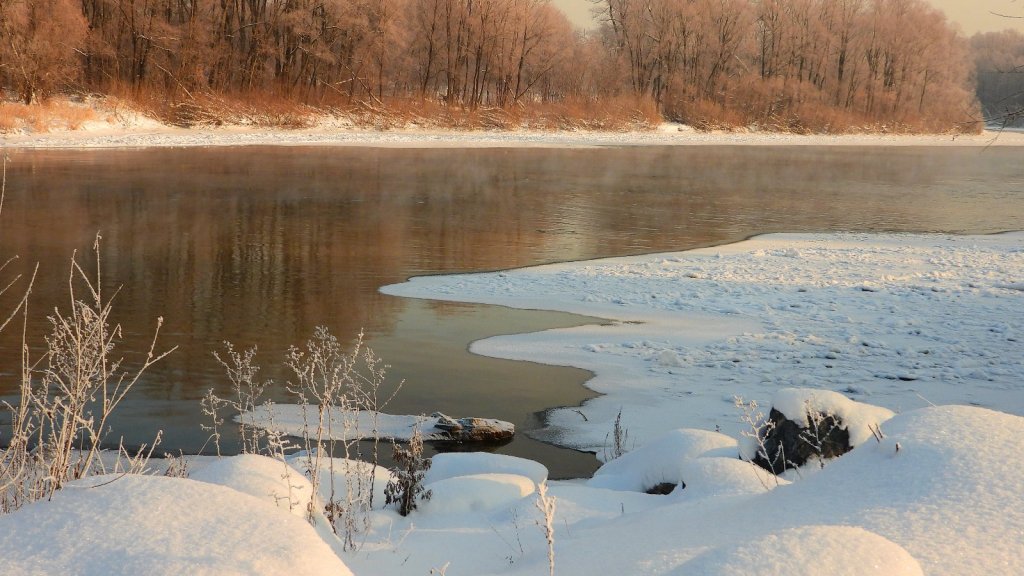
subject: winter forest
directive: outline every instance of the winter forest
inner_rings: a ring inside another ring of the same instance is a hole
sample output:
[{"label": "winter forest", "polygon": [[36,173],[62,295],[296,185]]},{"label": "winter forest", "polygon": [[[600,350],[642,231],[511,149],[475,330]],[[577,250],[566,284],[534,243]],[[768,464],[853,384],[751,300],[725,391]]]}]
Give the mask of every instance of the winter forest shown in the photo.
[{"label": "winter forest", "polygon": [[[557,8],[540,0],[0,0],[0,81],[9,98],[29,103],[60,93],[113,95],[127,100],[174,124],[216,123],[221,112],[236,108],[291,109],[297,106],[446,118],[457,126],[459,117],[487,117],[554,125],[567,118],[604,122],[617,116],[666,119],[704,128],[747,126],[796,132],[893,131],[976,131],[981,117],[974,79],[986,86],[1006,83],[1004,71],[1015,71],[1024,41],[1019,33],[970,41],[924,0],[593,0],[594,29],[576,30]],[[976,73],[975,60],[989,67]]]}]

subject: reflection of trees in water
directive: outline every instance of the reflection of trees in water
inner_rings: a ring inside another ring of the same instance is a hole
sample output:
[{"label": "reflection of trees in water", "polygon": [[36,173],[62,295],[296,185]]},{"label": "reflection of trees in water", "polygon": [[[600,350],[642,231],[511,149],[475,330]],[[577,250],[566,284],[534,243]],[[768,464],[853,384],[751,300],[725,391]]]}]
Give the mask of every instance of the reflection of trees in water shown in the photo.
[{"label": "reflection of trees in water", "polygon": [[[45,311],[64,304],[66,262],[72,250],[88,248],[97,229],[104,234],[106,279],[125,286],[114,305],[121,322],[141,338],[157,315],[166,317],[165,343],[182,347],[151,377],[149,394],[190,397],[223,380],[209,352],[225,339],[243,346],[258,342],[266,365],[276,364],[286,346],[304,340],[319,323],[345,338],[364,328],[374,337],[391,334],[405,303],[376,293],[378,287],[416,274],[508,268],[549,261],[675,249],[731,241],[758,232],[843,229],[990,231],[1014,227],[1013,215],[1023,211],[1006,206],[1005,193],[1014,183],[1012,150],[860,148],[732,147],[637,148],[586,150],[553,149],[429,150],[264,147],[186,150],[27,152],[16,155],[11,165],[0,240],[5,252],[21,254],[23,269],[38,260],[43,265],[33,300],[33,332],[38,339],[46,332]],[[3,365],[16,366],[17,347],[6,340],[0,350]]]}]

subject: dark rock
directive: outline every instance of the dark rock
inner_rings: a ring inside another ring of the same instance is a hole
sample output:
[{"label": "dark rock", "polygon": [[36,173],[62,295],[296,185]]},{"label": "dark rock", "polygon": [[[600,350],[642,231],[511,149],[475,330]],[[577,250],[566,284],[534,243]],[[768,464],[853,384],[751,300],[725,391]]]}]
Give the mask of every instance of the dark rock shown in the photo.
[{"label": "dark rock", "polygon": [[465,418],[455,419],[441,413],[436,412],[431,416],[437,419],[433,430],[426,430],[425,440],[448,442],[496,443],[509,440],[514,436],[515,428],[513,424],[495,419],[473,418]]},{"label": "dark rock", "polygon": [[808,427],[789,419],[773,407],[769,416],[769,421],[760,431],[763,447],[759,447],[753,462],[759,466],[776,474],[780,473],[787,469],[802,466],[810,459],[815,457],[826,459],[837,457],[851,450],[848,432],[843,422],[833,414],[811,411],[807,416]]},{"label": "dark rock", "polygon": [[645,490],[646,494],[659,495],[667,495],[673,492],[677,487],[681,489],[685,487],[685,483],[680,482],[679,484],[668,482],[663,482]]}]

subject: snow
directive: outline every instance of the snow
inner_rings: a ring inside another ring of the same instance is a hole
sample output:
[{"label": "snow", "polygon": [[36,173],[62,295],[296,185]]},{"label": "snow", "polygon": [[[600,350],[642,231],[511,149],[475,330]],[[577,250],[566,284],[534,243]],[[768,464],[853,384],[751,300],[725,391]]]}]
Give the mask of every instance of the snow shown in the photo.
[{"label": "snow", "polygon": [[190,474],[189,478],[193,480],[226,486],[271,503],[300,517],[304,517],[306,513],[305,503],[309,500],[312,489],[311,483],[305,476],[282,461],[256,455],[244,454],[235,457],[213,460]]},{"label": "snow", "polygon": [[304,520],[277,509],[272,503],[225,487],[187,479],[132,475],[98,477],[62,489],[52,501],[38,503],[0,517],[0,545],[4,558],[1,570],[4,574],[125,575],[253,575],[262,574],[343,575],[351,573],[328,544]]},{"label": "snow", "polygon": [[166,125],[133,111],[119,110],[117,114],[106,114],[103,118],[86,122],[79,130],[42,133],[0,133],[0,146],[7,148],[112,148],[271,145],[287,146],[308,145],[432,148],[499,147],[569,147],[671,145],[701,145],[926,146],[1024,146],[1024,134],[1006,131],[967,135],[936,134],[932,135],[859,134],[835,135],[806,135],[751,131],[719,132],[698,132],[683,124],[663,123],[649,130],[619,131],[562,130],[558,131],[528,130],[444,130],[412,126],[385,131],[356,128],[344,118],[325,116],[315,122],[316,127],[305,129],[270,129],[241,125],[183,128]]},{"label": "snow", "polygon": [[709,431],[680,429],[668,433],[603,465],[587,483],[588,486],[618,490],[645,491],[661,483],[688,483],[681,470],[688,460],[711,453],[724,456],[738,457],[739,451],[736,440],[727,436]]},{"label": "snow", "polygon": [[[332,413],[329,423],[325,423],[324,439],[332,439],[340,441],[376,438],[384,440],[409,441],[418,427],[424,440],[451,440],[451,435],[435,427],[439,420],[437,416],[409,415],[395,415],[366,410],[348,412],[338,409]],[[264,428],[273,429],[294,437],[303,437],[304,430],[316,428],[317,412],[315,407],[292,404],[259,405],[254,411],[235,416],[235,420]],[[479,419],[480,423],[496,430],[514,432],[514,424],[494,419]]]},{"label": "snow", "polygon": [[460,476],[489,473],[513,474],[527,478],[536,484],[544,483],[547,479],[548,471],[542,464],[526,459],[512,456],[482,452],[454,452],[437,454],[431,460],[431,468],[426,472],[425,482],[429,483]]},{"label": "snow", "polygon": [[[778,389],[796,387],[835,392],[898,412],[935,404],[974,404],[1024,415],[1023,292],[1004,288],[1024,278],[1024,233],[984,236],[828,234],[779,234],[762,236],[731,245],[682,252],[557,264],[494,273],[420,277],[381,290],[399,296],[487,303],[519,308],[563,311],[609,319],[606,324],[492,338],[471,344],[471,351],[484,355],[580,367],[596,373],[586,386],[602,394],[579,407],[551,411],[541,438],[601,455],[620,408],[623,425],[637,446],[680,426],[720,431],[736,438],[744,428],[733,400],[736,395],[766,407]],[[857,428],[858,439],[864,439],[864,428]]]},{"label": "snow", "polygon": [[[187,479],[155,477],[101,477],[63,489],[52,501],[35,503],[0,518],[3,571],[30,574],[252,574],[293,573],[538,575],[548,571],[548,554],[536,487],[544,481],[554,502],[555,571],[562,576],[613,574],[664,576],[755,574],[817,575],[1024,574],[1024,414],[1021,291],[1013,288],[1024,275],[1024,233],[993,236],[887,235],[772,235],[729,246],[687,252],[554,265],[500,273],[423,278],[385,289],[390,293],[562,310],[609,318],[610,324],[495,338],[473,344],[476,352],[587,367],[597,374],[589,385],[605,394],[581,407],[588,420],[567,409],[551,413],[552,436],[567,444],[601,449],[619,411],[629,432],[628,453],[606,463],[591,480],[549,481],[544,466],[513,457],[485,454],[439,454],[425,480],[434,496],[406,518],[382,503],[388,472],[374,471],[374,510],[356,550],[343,550],[339,539],[322,525],[313,529],[290,509],[283,494],[308,493],[302,454],[281,460],[242,455],[208,463]],[[778,479],[736,457],[742,424],[732,399],[737,394],[800,419],[807,401],[848,418],[855,429],[879,422],[880,436],[867,435],[846,455]],[[337,477],[320,477],[322,502],[331,488],[343,495],[351,467],[370,465],[331,459]],[[662,480],[686,485],[665,496],[639,492]]]},{"label": "snow", "polygon": [[680,576],[723,576],[743,574],[754,574],[768,576],[924,576],[920,566],[902,547],[878,535],[856,527],[834,526],[808,526],[773,533],[756,540],[716,550],[687,565],[685,571],[679,572]]},{"label": "snow", "polygon": [[534,493],[536,485],[528,477],[511,474],[491,473],[489,474],[474,474],[448,478],[425,484],[425,488],[431,492],[431,498],[420,505],[427,514],[457,514],[471,512],[483,512],[500,508],[511,508],[519,500]]}]

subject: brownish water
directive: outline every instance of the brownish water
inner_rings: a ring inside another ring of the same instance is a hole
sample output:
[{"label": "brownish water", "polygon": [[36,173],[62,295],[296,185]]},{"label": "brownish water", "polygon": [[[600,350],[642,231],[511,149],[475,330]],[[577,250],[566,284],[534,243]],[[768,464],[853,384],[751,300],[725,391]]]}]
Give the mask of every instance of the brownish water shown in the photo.
[{"label": "brownish water", "polygon": [[[199,428],[199,398],[211,387],[226,395],[226,380],[210,354],[226,339],[241,347],[258,344],[265,375],[280,380],[285,373],[275,368],[288,346],[304,341],[319,324],[346,340],[364,329],[371,345],[390,364],[393,378],[407,381],[388,412],[491,416],[515,422],[523,432],[540,425],[542,410],[585,400],[584,371],[473,357],[465,351],[469,342],[484,336],[575,324],[583,319],[566,315],[398,299],[378,294],[378,287],[420,274],[498,269],[548,262],[681,249],[733,241],[758,233],[788,231],[910,231],[982,233],[1024,228],[1024,174],[1017,149],[736,147],[433,150],[246,147],[96,151],[9,151],[8,182],[0,224],[0,257],[19,254],[18,271],[40,263],[29,339],[39,343],[47,330],[44,312],[64,303],[68,261],[73,250],[88,250],[97,231],[103,234],[105,285],[123,285],[115,310],[134,349],[159,315],[166,319],[162,343],[180,349],[146,376],[113,426],[130,443],[145,442],[163,428],[166,449],[197,450],[207,437]],[[593,458],[541,444],[521,434],[500,451],[541,460],[558,476],[583,475],[594,469]],[[0,392],[9,394],[17,366],[17,348],[8,332],[0,343]],[[279,385],[272,394],[277,402],[288,399]]]}]

